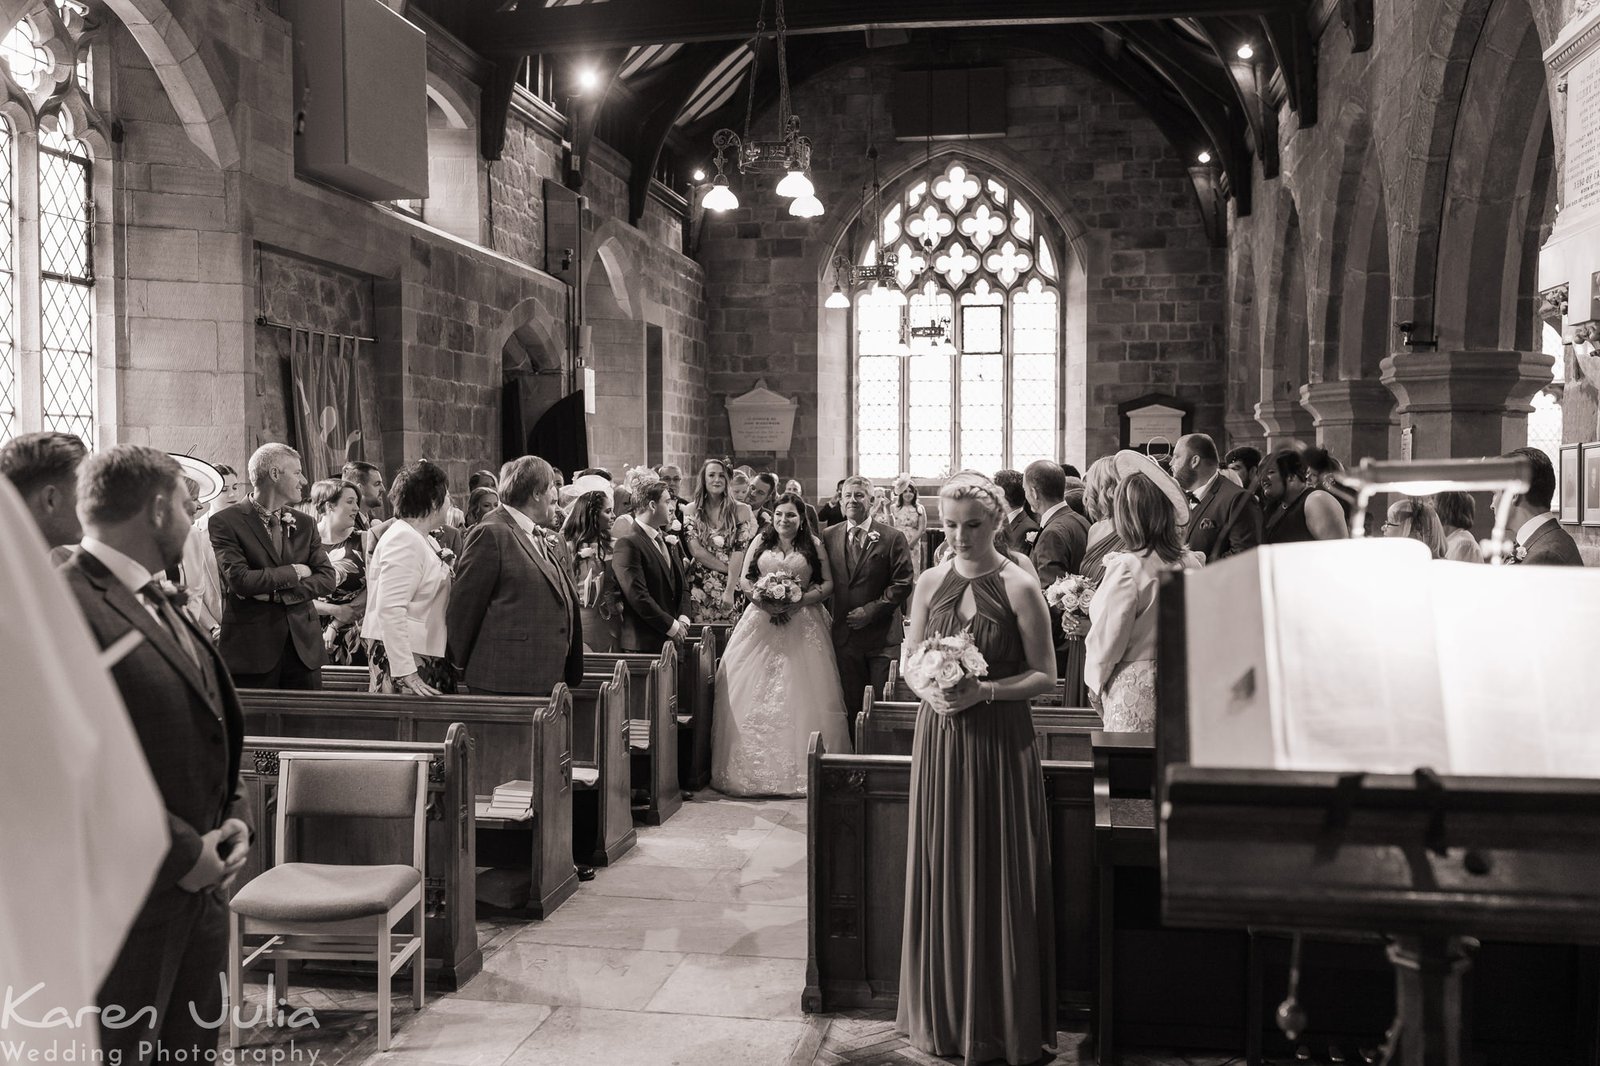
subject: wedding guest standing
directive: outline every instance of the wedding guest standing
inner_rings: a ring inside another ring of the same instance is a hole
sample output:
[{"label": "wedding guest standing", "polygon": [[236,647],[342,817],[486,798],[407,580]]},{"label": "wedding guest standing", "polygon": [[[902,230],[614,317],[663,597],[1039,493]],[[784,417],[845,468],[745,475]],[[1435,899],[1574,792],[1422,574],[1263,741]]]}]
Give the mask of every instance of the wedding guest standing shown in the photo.
[{"label": "wedding guest standing", "polygon": [[448,475],[442,468],[424,459],[404,466],[396,476],[389,496],[397,518],[387,525],[372,555],[369,569],[367,610],[360,631],[367,643],[372,692],[435,695],[456,691],[454,673],[447,658],[447,611],[453,574],[447,553],[430,534],[440,524],[449,505]]},{"label": "wedding guest standing", "polygon": [[102,1011],[114,1006],[131,1025],[101,1025],[101,1047],[109,1063],[202,1062],[216,1055],[217,1033],[205,1023],[221,1015],[222,972],[227,948],[226,888],[248,859],[251,839],[248,806],[239,778],[244,722],[229,671],[208,638],[179,609],[170,586],[159,575],[180,561],[190,525],[188,493],[177,461],[153,448],[125,443],[86,458],[79,473],[78,505],[85,529],[81,547],[61,568],[101,649],[113,646],[134,631],[143,637],[110,671],[164,801],[170,842],[147,898],[98,994]]},{"label": "wedding guest standing", "polygon": [[575,687],[582,681],[584,635],[577,595],[569,573],[559,561],[559,537],[544,531],[558,494],[554,472],[545,459],[525,455],[504,465],[499,476],[501,506],[484,517],[468,534],[460,559],[447,613],[451,661],[463,669],[465,682],[472,693],[548,696],[558,680]]},{"label": "wedding guest standing", "polygon": [[372,463],[356,460],[345,463],[341,473],[342,480],[357,487],[359,498],[357,527],[365,531],[382,520],[386,490],[382,471]]},{"label": "wedding guest standing", "polygon": [[1011,1064],[1035,1063],[1056,1040],[1056,999],[1050,835],[1043,779],[1028,701],[1053,687],[1056,667],[1050,619],[1036,578],[995,549],[995,536],[1004,511],[999,493],[985,476],[963,471],[940,489],[941,524],[955,556],[925,573],[917,583],[910,612],[907,648],[926,638],[969,633],[989,666],[982,680],[964,680],[957,688],[921,690],[912,754],[904,919],[896,1026],[919,1051],[938,1056],[958,1056],[971,1065],[999,1058]]},{"label": "wedding guest standing", "polygon": [[845,520],[843,514],[840,497],[844,482],[842,478],[836,485],[835,491],[832,497],[818,509],[818,522],[824,529]]},{"label": "wedding guest standing", "polygon": [[481,486],[471,490],[465,514],[466,521],[465,528],[469,530],[480,522],[483,517],[500,505],[498,489]]},{"label": "wedding guest standing", "polygon": [[1246,551],[1260,544],[1262,519],[1259,510],[1249,494],[1221,475],[1215,443],[1207,434],[1193,433],[1179,438],[1173,454],[1173,475],[1184,492],[1190,513],[1186,528],[1187,546],[1213,561]]},{"label": "wedding guest standing", "polygon": [[1445,530],[1446,549],[1445,558],[1454,561],[1484,563],[1483,555],[1473,531],[1475,520],[1475,499],[1470,493],[1457,491],[1446,491],[1435,494],[1433,501],[1436,511]]},{"label": "wedding guest standing", "polygon": [[[19,435],[0,447],[0,472],[9,478],[50,548],[54,550],[77,544],[82,537],[82,528],[76,511],[77,471],[88,450],[76,435],[53,431]],[[54,562],[64,561],[66,552],[56,558],[53,550]]]},{"label": "wedding guest standing", "polygon": [[1262,456],[1258,449],[1245,445],[1230,449],[1224,457],[1223,468],[1232,470],[1239,479],[1239,484],[1254,496],[1257,487],[1255,483]]},{"label": "wedding guest standing", "polygon": [[658,473],[647,467],[641,466],[625,470],[622,483],[616,490],[614,507],[619,513],[614,518],[611,532],[614,542],[626,536],[634,528],[633,503],[649,485],[661,483]]},{"label": "wedding guest standing", "polygon": [[220,631],[224,595],[219,565],[210,541],[209,524],[214,515],[240,501],[245,492],[242,480],[233,468],[225,464],[215,464],[214,469],[222,479],[222,492],[209,503],[208,511],[196,519],[185,546],[182,577],[188,596],[185,608],[197,625],[215,640]]},{"label": "wedding guest standing", "polygon": [[752,476],[747,502],[757,519],[758,525],[764,526],[770,523],[772,508],[779,490],[776,476],[769,472],[764,471]]},{"label": "wedding guest standing", "polygon": [[1551,509],[1556,487],[1555,471],[1549,457],[1538,448],[1518,448],[1507,454],[1504,458],[1526,458],[1531,466],[1530,488],[1525,494],[1513,494],[1510,501],[1507,529],[1514,531],[1513,562],[1537,565],[1558,565],[1583,566],[1583,559],[1574,540],[1560,525],[1555,514]]},{"label": "wedding guest standing", "polygon": [[[1082,577],[1097,587],[1104,577],[1105,558],[1113,552],[1123,550],[1122,540],[1116,534],[1113,510],[1116,490],[1120,479],[1114,456],[1105,456],[1091,464],[1084,479],[1084,508],[1091,522],[1079,571]],[[1086,639],[1090,626],[1089,620],[1076,611],[1062,614],[1058,658],[1064,697],[1068,706],[1084,707],[1089,705],[1088,689],[1085,683],[1086,657]]]},{"label": "wedding guest standing", "polygon": [[1090,605],[1091,625],[1085,641],[1085,682],[1093,705],[1100,709],[1107,732],[1152,732],[1155,726],[1157,584],[1162,570],[1200,568],[1205,557],[1182,546],[1180,517],[1187,518],[1188,504],[1176,482],[1145,455],[1125,449],[1115,456],[1121,476],[1114,503],[1115,527],[1126,550],[1106,556],[1102,580]]},{"label": "wedding guest standing", "polygon": [[822,526],[817,508],[805,500],[805,496],[802,483],[797,479],[790,478],[784,484],[782,493],[800,497],[804,508],[804,517],[811,535],[815,538],[820,536]]},{"label": "wedding guest standing", "polygon": [[868,507],[872,485],[862,476],[847,477],[840,498],[846,521],[827,529],[822,538],[831,572],[832,598],[830,605],[833,643],[851,736],[866,686],[880,693],[888,681],[887,648],[900,641],[895,613],[910,597],[915,577],[909,549],[895,527],[872,518]]},{"label": "wedding guest standing", "polygon": [[292,506],[300,501],[305,482],[298,453],[281,443],[262,445],[249,459],[247,471],[253,489],[249,498],[212,516],[210,533],[225,591],[219,641],[220,650],[239,688],[321,689],[321,669],[326,657],[314,601],[332,591],[340,579],[322,547],[315,523]]},{"label": "wedding guest standing", "polygon": [[1263,496],[1269,509],[1265,516],[1262,543],[1273,544],[1349,538],[1349,533],[1344,510],[1331,494],[1315,485],[1300,453],[1292,448],[1282,448],[1264,461],[1260,472]]},{"label": "wedding guest standing", "polygon": [[1065,501],[1066,477],[1059,465],[1047,460],[1040,460],[1030,464],[1024,473],[1024,488],[1028,504],[1038,516],[1039,536],[1035,539],[1030,556],[1043,585],[1047,587],[1066,574],[1078,572],[1086,544],[1088,522],[1069,508]]},{"label": "wedding guest standing", "polygon": [[624,651],[655,653],[669,640],[680,641],[688,634],[688,589],[675,545],[669,542],[664,531],[671,521],[672,499],[665,485],[657,482],[644,488],[634,499],[633,529],[616,540],[612,568],[622,595],[621,641]]},{"label": "wedding guest standing", "polygon": [[740,613],[729,584],[737,585],[736,574],[730,581],[730,571],[754,536],[755,520],[749,507],[734,500],[728,492],[729,481],[727,465],[720,460],[710,459],[703,464],[697,478],[692,500],[685,513],[685,539],[692,562],[688,573],[691,621],[695,623],[718,623],[735,621]]},{"label": "wedding guest standing", "polygon": [[325,479],[312,485],[311,502],[318,515],[317,528],[323,548],[339,576],[339,582],[332,591],[314,602],[323,630],[323,641],[330,663],[342,665],[365,665],[368,661],[360,633],[366,605],[366,555],[363,532],[357,525],[360,514],[360,491],[356,486],[338,479]]},{"label": "wedding guest standing", "polygon": [[1444,559],[1447,546],[1443,525],[1431,503],[1420,499],[1408,497],[1393,502],[1387,510],[1386,521],[1382,523],[1383,536],[1387,537],[1415,539],[1427,548],[1434,559]]},{"label": "wedding guest standing", "polygon": [[996,472],[993,480],[998,489],[1003,493],[1006,510],[1001,526],[1001,534],[1008,552],[1019,552],[1029,554],[1038,532],[1038,524],[1028,510],[1023,474],[1019,471],[1007,469]]},{"label": "wedding guest standing", "polygon": [[904,537],[907,543],[915,575],[920,574],[923,568],[922,538],[927,526],[926,509],[919,503],[917,490],[909,476],[903,474],[894,482],[891,515],[891,523]]},{"label": "wedding guest standing", "polygon": [[570,573],[578,597],[584,648],[588,652],[609,653],[620,651],[620,614],[619,595],[611,567],[614,552],[612,535],[613,495],[608,489],[582,493],[573,503],[562,531]]}]

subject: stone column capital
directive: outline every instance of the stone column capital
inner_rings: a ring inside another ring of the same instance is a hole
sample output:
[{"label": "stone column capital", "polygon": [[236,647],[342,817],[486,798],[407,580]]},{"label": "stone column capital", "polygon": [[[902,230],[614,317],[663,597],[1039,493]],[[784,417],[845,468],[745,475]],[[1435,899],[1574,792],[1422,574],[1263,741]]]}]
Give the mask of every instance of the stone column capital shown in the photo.
[{"label": "stone column capital", "polygon": [[1363,379],[1318,382],[1302,386],[1300,404],[1310,412],[1319,428],[1336,425],[1388,425],[1395,409],[1395,395],[1379,380]]},{"label": "stone column capital", "polygon": [[1269,445],[1274,447],[1294,439],[1311,440],[1314,434],[1310,414],[1297,399],[1281,398],[1261,401],[1255,407],[1255,418],[1266,430]]},{"label": "stone column capital", "polygon": [[1410,351],[1393,353],[1381,362],[1381,381],[1397,397],[1399,413],[1412,415],[1435,413],[1529,413],[1533,396],[1553,378],[1554,357],[1542,353],[1511,350],[1459,350],[1455,351]]}]

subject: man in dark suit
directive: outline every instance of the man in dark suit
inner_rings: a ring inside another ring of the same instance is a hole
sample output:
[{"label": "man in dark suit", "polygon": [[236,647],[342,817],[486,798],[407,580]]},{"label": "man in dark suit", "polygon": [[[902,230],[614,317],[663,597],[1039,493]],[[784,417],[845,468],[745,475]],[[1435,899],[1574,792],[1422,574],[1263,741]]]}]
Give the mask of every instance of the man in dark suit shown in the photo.
[{"label": "man in dark suit", "polygon": [[870,519],[871,482],[857,475],[845,480],[839,497],[845,521],[825,530],[822,539],[828,554],[833,590],[831,602],[832,634],[849,726],[853,737],[855,717],[861,706],[864,690],[869,685],[880,694],[887,680],[888,661],[884,649],[899,640],[899,633],[891,633],[897,611],[910,596],[915,576],[910,551],[905,538],[895,527]]},{"label": "man in dark suit", "polygon": [[583,637],[576,590],[557,550],[558,539],[543,527],[555,505],[558,489],[553,468],[538,456],[522,456],[502,466],[499,479],[500,504],[469,531],[459,557],[447,611],[448,645],[451,661],[464,670],[466,683],[472,694],[548,695],[557,681],[577,686],[583,675]]},{"label": "man in dark suit", "polygon": [[56,551],[78,543],[83,532],[76,511],[76,476],[79,465],[87,453],[84,443],[75,435],[59,432],[41,432],[19,435],[0,447],[0,474],[10,479],[52,551],[52,561],[60,564],[70,553]]},{"label": "man in dark suit", "polygon": [[1030,555],[1043,587],[1048,587],[1064,575],[1077,572],[1086,548],[1088,523],[1065,503],[1066,477],[1059,465],[1049,460],[1039,460],[1029,465],[1024,474],[1024,491],[1027,502],[1038,516],[1039,533],[1033,544]]},{"label": "man in dark suit", "polygon": [[1549,458],[1541,449],[1526,447],[1512,450],[1504,458],[1525,458],[1530,464],[1531,472],[1529,492],[1511,496],[1507,528],[1514,531],[1513,561],[1528,565],[1583,566],[1583,559],[1575,541],[1562,527],[1551,509],[1556,487],[1556,474]]},{"label": "man in dark suit", "polygon": [[634,528],[615,542],[612,569],[622,596],[621,643],[624,651],[657,653],[667,640],[680,641],[688,634],[688,586],[676,546],[668,540],[672,514],[673,497],[664,482],[647,485],[634,499]]},{"label": "man in dark suit", "polygon": [[845,480],[841,479],[836,485],[835,494],[817,510],[818,522],[824,529],[845,521],[842,508],[841,495]]},{"label": "man in dark suit", "polygon": [[312,600],[328,595],[340,579],[324,550],[315,521],[291,506],[301,500],[305,482],[298,453],[283,444],[271,443],[261,446],[249,459],[247,474],[254,489],[246,499],[211,516],[208,533],[216,555],[224,592],[219,648],[239,688],[320,689],[325,654],[321,626]]},{"label": "man in dark suit", "polygon": [[1004,493],[1007,510],[1002,520],[1001,533],[1006,550],[1028,555],[1039,530],[1038,524],[1028,511],[1023,474],[1019,471],[1008,469],[996,472],[994,482]]},{"label": "man in dark suit", "polygon": [[1173,453],[1173,476],[1185,493],[1190,513],[1185,532],[1189,548],[1204,555],[1208,563],[1243,552],[1259,545],[1261,539],[1262,515],[1251,495],[1220,473],[1219,457],[1214,441],[1205,433],[1192,433],[1179,438]]},{"label": "man in dark suit", "polygon": [[180,561],[190,526],[189,495],[177,463],[164,453],[145,446],[124,444],[87,457],[79,474],[78,505],[85,529],[81,545],[61,569],[101,649],[133,637],[132,645],[111,670],[166,808],[170,843],[147,899],[98,995],[102,1012],[115,1007],[137,1023],[125,1028],[101,1025],[101,1045],[125,1065],[153,1061],[207,1061],[200,1053],[216,1051],[217,1032],[196,1022],[220,1017],[227,934],[225,890],[246,859],[251,842],[248,808],[238,779],[244,724],[227,668],[206,635],[191,622],[160,574]]}]

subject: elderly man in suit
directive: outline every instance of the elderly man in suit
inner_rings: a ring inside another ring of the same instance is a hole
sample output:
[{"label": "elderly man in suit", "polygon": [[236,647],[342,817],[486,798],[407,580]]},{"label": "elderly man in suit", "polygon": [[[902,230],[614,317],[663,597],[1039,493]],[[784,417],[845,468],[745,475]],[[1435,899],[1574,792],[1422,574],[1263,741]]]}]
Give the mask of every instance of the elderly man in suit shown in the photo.
[{"label": "elderly man in suit", "polygon": [[522,456],[503,465],[499,478],[500,505],[470,529],[458,561],[447,612],[448,644],[451,661],[464,670],[466,684],[473,694],[548,695],[556,682],[579,685],[583,672],[583,637],[576,590],[557,550],[557,539],[543,527],[556,505],[558,489],[554,469],[538,456]]},{"label": "elderly man in suit", "polygon": [[659,482],[645,486],[633,499],[633,528],[614,543],[612,567],[622,598],[621,645],[628,652],[657,652],[667,640],[680,641],[688,635],[688,584],[673,533],[667,532],[672,522],[674,499],[665,483]]},{"label": "elderly man in suit", "polygon": [[1510,451],[1504,458],[1522,458],[1529,461],[1531,469],[1529,492],[1511,496],[1507,528],[1515,531],[1512,562],[1531,565],[1583,566],[1583,559],[1575,541],[1560,525],[1556,515],[1551,509],[1556,487],[1556,474],[1549,458],[1541,449],[1526,447]]},{"label": "elderly man in suit", "polygon": [[1173,476],[1185,493],[1190,515],[1185,530],[1188,548],[1204,555],[1208,563],[1243,552],[1260,545],[1263,518],[1252,496],[1221,474],[1217,448],[1212,438],[1202,432],[1180,436],[1173,453]]},{"label": "elderly man in suit", "polygon": [[300,501],[306,484],[299,454],[284,444],[271,443],[261,446],[249,459],[247,473],[253,489],[248,498],[211,516],[209,532],[225,591],[219,639],[220,650],[239,688],[321,689],[321,668],[326,659],[322,631],[313,601],[330,593],[341,579],[323,549],[315,520],[290,506]]},{"label": "elderly man in suit", "polygon": [[1024,473],[1024,491],[1027,502],[1038,516],[1039,533],[1033,544],[1030,556],[1043,586],[1047,587],[1066,574],[1077,573],[1086,548],[1088,531],[1088,521],[1071,509],[1065,501],[1067,477],[1060,465],[1048,460],[1039,460],[1029,465]]},{"label": "elderly man in suit", "polygon": [[896,610],[906,602],[913,588],[914,570],[908,544],[896,528],[870,518],[872,486],[867,479],[854,475],[843,484],[839,501],[845,519],[822,533],[834,587],[831,603],[832,635],[849,724],[853,736],[855,713],[860,709],[864,690],[869,684],[880,693],[887,680],[888,661],[883,649],[899,640],[893,632]]},{"label": "elderly man in suit", "polygon": [[216,1050],[217,1033],[201,1023],[220,1016],[227,933],[225,890],[248,856],[251,837],[247,805],[238,781],[244,722],[228,669],[208,638],[186,617],[175,590],[159,576],[180,561],[191,524],[188,491],[175,460],[150,447],[124,444],[87,457],[79,472],[78,507],[84,526],[83,542],[61,569],[101,648],[133,642],[111,671],[165,804],[170,843],[145,903],[98,995],[103,1012],[115,1007],[137,1023],[126,1028],[102,1024],[102,1048],[123,1064],[206,1059],[200,1053]]}]

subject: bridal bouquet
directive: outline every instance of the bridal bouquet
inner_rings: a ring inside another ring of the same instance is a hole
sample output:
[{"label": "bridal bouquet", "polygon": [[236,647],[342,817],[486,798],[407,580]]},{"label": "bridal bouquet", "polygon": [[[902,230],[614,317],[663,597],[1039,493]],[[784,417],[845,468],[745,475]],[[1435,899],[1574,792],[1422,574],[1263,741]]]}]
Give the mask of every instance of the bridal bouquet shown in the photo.
[{"label": "bridal bouquet", "polygon": [[913,689],[924,689],[936,686],[942,689],[953,689],[966,678],[978,679],[987,675],[988,664],[968,633],[952,636],[926,638],[904,655],[901,665],[901,674]]},{"label": "bridal bouquet", "polygon": [[1089,608],[1096,590],[1095,585],[1080,575],[1070,574],[1064,576],[1045,589],[1044,595],[1050,607],[1062,613],[1062,634],[1070,639],[1078,639],[1082,626],[1088,619]]},{"label": "bridal bouquet", "polygon": [[766,607],[783,609],[769,616],[774,624],[783,624],[788,620],[787,609],[799,604],[804,592],[798,579],[786,571],[776,570],[764,575],[755,582],[753,588],[753,598],[755,602]]}]

